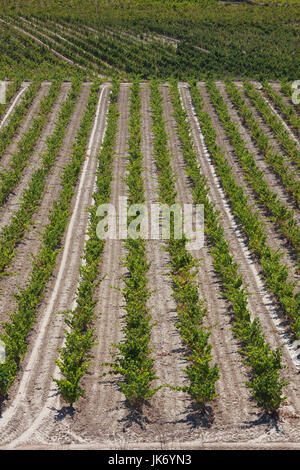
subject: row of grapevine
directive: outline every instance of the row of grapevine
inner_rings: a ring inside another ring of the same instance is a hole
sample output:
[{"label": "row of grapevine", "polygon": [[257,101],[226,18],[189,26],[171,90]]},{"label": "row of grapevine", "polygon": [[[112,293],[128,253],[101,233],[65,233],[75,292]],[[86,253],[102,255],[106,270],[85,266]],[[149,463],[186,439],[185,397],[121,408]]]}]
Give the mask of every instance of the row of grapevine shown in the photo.
[{"label": "row of grapevine", "polygon": [[[300,319],[298,314],[299,310],[299,303],[300,299],[294,294],[295,282],[288,282],[288,270],[285,264],[280,261],[281,253],[270,248],[266,241],[266,235],[264,225],[259,221],[258,212],[252,210],[242,188],[236,183],[232,173],[232,170],[227,161],[226,157],[219,163],[218,159],[214,159],[217,171],[221,179],[225,192],[227,193],[236,214],[240,221],[249,241],[249,248],[258,256],[268,287],[276,296],[279,300],[284,312],[291,321],[291,330],[300,338]],[[208,82],[207,86],[212,96],[217,92],[214,82]]]},{"label": "row of grapevine", "polygon": [[15,295],[17,306],[15,310],[10,316],[10,320],[2,325],[4,331],[0,336],[5,345],[6,353],[6,362],[0,365],[0,396],[3,398],[14,381],[19,368],[19,365],[27,350],[27,336],[35,321],[36,310],[43,297],[47,283],[56,264],[56,258],[59,252],[61,240],[68,222],[72,198],[75,192],[75,184],[77,180],[85,157],[85,153],[98,99],[99,83],[95,82],[91,90],[86,110],[82,119],[76,139],[73,145],[71,159],[64,169],[61,178],[62,188],[58,197],[53,203],[49,217],[49,222],[46,226],[42,235],[42,245],[37,256],[33,262],[32,271],[27,286]]},{"label": "row of grapevine", "polygon": [[[32,23],[32,18],[30,22],[26,22],[21,24],[26,28],[27,31],[31,32],[34,36],[38,35],[41,40],[51,40],[63,46],[67,47],[77,55],[83,58],[86,64],[88,64],[93,69],[97,70],[103,74],[111,71],[111,68],[104,63],[101,59],[94,55],[90,53],[87,47],[85,47],[81,44],[76,43],[76,41],[72,40],[69,35],[65,34],[62,37],[61,33],[57,27],[53,27],[55,33],[51,30],[47,28],[43,25]],[[81,35],[77,31],[75,38]]]},{"label": "row of grapevine", "polygon": [[48,138],[46,143],[47,147],[45,151],[40,157],[42,164],[41,168],[36,170],[23,194],[19,209],[15,212],[11,219],[9,224],[5,226],[0,235],[0,277],[3,272],[12,261],[15,254],[15,247],[22,239],[39,204],[44,191],[48,175],[54,164],[59,151],[62,145],[64,136],[78,96],[81,88],[81,79],[73,79],[72,87],[65,102],[62,106],[57,120],[53,134]]},{"label": "row of grapevine", "polygon": [[248,96],[252,102],[259,111],[267,124],[273,131],[277,139],[280,143],[292,161],[300,168],[300,152],[294,139],[292,139],[289,133],[279,118],[274,114],[262,95],[259,91],[255,89],[254,85],[247,81],[244,84],[244,88]]},{"label": "row of grapevine", "polygon": [[263,154],[267,162],[276,173],[287,190],[295,200],[298,208],[300,204],[300,183],[297,179],[295,173],[291,172],[289,166],[285,160],[283,155],[276,152],[271,143],[269,138],[260,126],[259,122],[255,119],[253,114],[247,105],[240,92],[232,81],[226,80],[226,90],[239,113],[239,114],[243,120],[243,124],[247,126],[251,133],[252,138],[254,139],[258,147]]},{"label": "row of grapevine", "polygon": [[[140,70],[144,76],[146,73],[147,67],[150,67],[150,60],[152,59],[151,67],[153,63],[153,56],[146,55],[143,53],[139,56],[129,46],[125,54],[124,41],[118,41],[114,38],[107,37],[107,35],[99,33],[95,39],[95,35],[89,32],[85,35],[78,31],[73,31],[72,33],[68,30],[64,30],[63,35],[64,39],[60,39],[58,35],[62,31],[59,31],[58,27],[52,25],[48,28],[43,30],[53,39],[60,41],[66,40],[72,46],[74,50],[78,50],[81,55],[83,50],[89,59],[89,61],[101,64],[103,60],[110,65],[118,70],[124,70],[124,64],[125,66],[125,71],[129,72],[138,73]],[[50,31],[54,30],[55,34]]]},{"label": "row of grapevine", "polygon": [[296,98],[298,102],[299,94],[299,87],[295,89],[292,87],[291,83],[285,80],[284,79],[281,83],[281,91],[283,94],[285,96],[293,102],[293,106],[296,111],[296,114],[299,109],[300,109],[299,102],[298,103],[294,103],[293,100],[293,96],[296,91]]},{"label": "row of grapevine", "polygon": [[78,73],[78,68],[71,65],[55,56],[45,45],[39,44],[32,38],[28,35],[21,32],[6,23],[1,23],[2,32],[1,39],[1,64],[6,59],[8,71],[8,76],[15,75],[16,71],[16,64],[19,73],[26,79],[34,79],[37,74],[43,74],[46,78],[51,80],[59,75],[68,76]]},{"label": "row of grapevine", "polygon": [[[128,66],[132,67],[132,70],[137,69],[133,62],[140,61],[143,56],[143,62],[139,64],[143,66],[143,70],[139,72],[145,75],[151,66],[152,68],[156,60],[156,66],[163,66],[170,71],[174,71],[176,64],[176,55],[174,49],[166,47],[162,41],[141,42],[133,36],[129,36],[122,32],[118,32],[114,29],[109,31],[109,38],[106,30],[91,31],[91,30],[84,27],[79,28],[75,31],[68,23],[61,20],[61,23],[65,25],[63,30],[74,36],[79,33],[83,40],[88,41],[96,47],[97,43],[105,44],[109,50],[110,46],[112,48],[111,53],[114,57],[108,57],[109,61],[116,60],[115,55],[119,56],[122,59],[122,44],[127,46],[128,53],[125,58],[127,62],[129,57],[133,59]],[[48,21],[49,27],[58,31],[58,27],[63,28],[59,24],[53,25],[53,22]],[[187,67],[190,65],[187,59],[183,64]],[[120,60],[120,65],[122,66],[122,60]],[[116,50],[115,46],[119,46]]]},{"label": "row of grapevine", "polygon": [[[186,171],[193,184],[193,194],[194,204],[204,204],[206,232],[213,247],[211,253],[215,270],[219,274],[223,288],[223,296],[232,304],[233,316],[233,331],[241,343],[241,354],[245,357],[245,362],[249,367],[251,378],[247,384],[253,397],[262,408],[268,413],[276,412],[285,398],[282,394],[283,389],[287,384],[280,376],[279,371],[284,367],[281,362],[281,353],[279,349],[274,350],[266,343],[258,318],[252,319],[248,309],[247,292],[244,286],[242,277],[239,273],[239,266],[230,252],[230,246],[225,237],[219,213],[215,208],[209,197],[209,188],[198,164],[198,158],[193,146],[191,135],[191,129],[181,102],[181,98],[176,82],[171,82],[171,93],[178,130],[182,145],[186,166]],[[216,133],[209,116],[203,109],[203,104],[195,82],[191,86],[192,98],[205,140],[206,145],[216,165],[223,186],[224,179],[228,180],[228,185],[232,187],[237,201],[241,198],[241,193],[232,180],[230,168],[222,151],[216,144]],[[252,218],[253,224],[257,223],[256,219]],[[245,202],[242,197],[241,208]]]},{"label": "row of grapevine", "polygon": [[20,87],[24,78],[20,75],[16,75],[13,80],[9,82],[6,88],[6,102],[4,103],[0,103],[0,120],[13,100],[14,98],[20,90]]},{"label": "row of grapevine", "polygon": [[20,181],[24,169],[34,149],[36,144],[42,133],[44,127],[51,112],[53,106],[58,96],[61,86],[61,80],[57,80],[52,82],[49,92],[40,102],[39,116],[33,119],[32,125],[30,128],[18,143],[18,150],[12,157],[10,161],[9,168],[1,173],[0,190],[0,205],[3,205],[9,195]]},{"label": "row of grapevine", "polygon": [[97,209],[99,205],[108,203],[110,199],[112,175],[111,167],[113,158],[113,150],[116,137],[118,112],[117,107],[117,99],[119,91],[119,81],[113,80],[107,119],[107,128],[101,149],[98,155],[98,167],[96,181],[96,189],[93,196],[95,204],[89,209],[90,218],[88,230],[88,240],[86,241],[83,258],[84,262],[80,269],[80,280],[76,295],[76,309],[65,313],[65,322],[67,327],[65,345],[59,349],[60,356],[56,361],[63,377],[54,379],[64,400],[71,405],[83,395],[84,391],[79,384],[89,366],[92,356],[90,351],[96,340],[93,325],[95,319],[94,310],[97,302],[94,298],[95,290],[98,284],[97,280],[99,275],[99,265],[101,261],[105,241],[98,238],[96,232],[98,220],[97,215]]},{"label": "row of grapevine", "polygon": [[[130,405],[140,409],[143,403],[154,395],[162,387],[151,388],[151,383],[157,379],[154,368],[154,359],[149,345],[151,336],[151,316],[149,312],[147,302],[151,294],[148,285],[147,273],[149,268],[146,257],[146,245],[142,235],[135,239],[129,237],[125,242],[126,254],[123,262],[128,274],[123,277],[124,287],[122,291],[125,301],[124,308],[126,312],[124,319],[123,332],[124,340],[114,345],[115,349],[112,353],[113,361],[110,365],[110,373],[123,376],[120,387]],[[141,107],[139,82],[135,80],[131,88],[130,105],[129,138],[129,158],[125,180],[127,184],[130,204],[144,204],[144,193],[142,173],[141,133],[141,120],[140,111]],[[133,218],[128,217],[128,225]]]},{"label": "row of grapevine", "polygon": [[[171,260],[171,274],[173,294],[176,302],[178,319],[176,325],[180,332],[183,340],[187,347],[187,359],[189,363],[185,372],[189,380],[189,385],[176,388],[188,392],[194,403],[201,409],[216,396],[215,384],[219,377],[219,368],[217,364],[211,365],[212,358],[211,349],[211,344],[209,343],[210,331],[205,327],[203,322],[206,311],[203,300],[199,298],[199,294],[195,279],[198,263],[186,249],[186,238],[176,240],[171,229],[171,236],[168,242],[168,250]],[[161,94],[157,82],[151,81],[151,99],[153,122],[154,146],[154,154],[159,175],[159,194],[161,203],[172,205],[176,202],[175,184],[170,161],[171,157],[167,144],[167,137],[163,115]]]},{"label": "row of grapevine", "polygon": [[[155,74],[163,67],[173,73],[177,68],[176,61],[177,59],[175,54],[172,55],[161,48],[153,50],[153,45],[137,42],[116,34],[108,36],[105,31],[98,31],[96,35],[90,31],[85,29],[71,30],[68,24],[68,29],[64,29],[63,36],[78,47],[82,48],[88,51],[95,57],[99,57],[120,70],[124,70],[129,73],[138,73],[143,76],[147,77],[151,68]],[[48,23],[48,28],[56,32],[56,34],[61,33],[57,26]],[[188,68],[188,61],[184,65]]]},{"label": "row of grapevine", "polygon": [[36,77],[38,78],[31,83],[23,96],[22,100],[16,107],[8,122],[5,127],[1,130],[0,135],[0,160],[3,155],[7,147],[10,143],[19,127],[25,118],[28,111],[32,102],[36,95],[41,83],[41,77]]},{"label": "row of grapevine", "polygon": [[280,94],[276,93],[271,85],[267,81],[263,81],[262,85],[264,90],[268,96],[273,102],[278,111],[285,117],[292,127],[292,128],[300,137],[300,118],[297,114],[294,107],[291,105],[287,105],[283,100]]},{"label": "row of grapevine", "polygon": [[229,138],[240,165],[244,171],[245,178],[257,196],[260,202],[268,208],[283,235],[288,239],[299,255],[300,253],[300,234],[294,212],[286,207],[279,199],[277,194],[270,189],[268,184],[264,178],[264,174],[259,168],[253,154],[247,150],[245,142],[240,133],[237,125],[231,118],[226,104],[214,81],[208,82],[208,89],[214,106],[225,131]]},{"label": "row of grapevine", "polygon": [[10,18],[8,25],[15,25],[25,32],[24,35],[27,33],[31,35],[41,42],[45,48],[45,49],[49,48],[62,56],[67,58],[70,61],[76,66],[81,67],[93,73],[93,67],[90,61],[78,54],[72,49],[64,44],[60,44],[57,39],[54,41],[39,33],[35,30],[29,27],[22,22],[18,21],[15,19]]}]

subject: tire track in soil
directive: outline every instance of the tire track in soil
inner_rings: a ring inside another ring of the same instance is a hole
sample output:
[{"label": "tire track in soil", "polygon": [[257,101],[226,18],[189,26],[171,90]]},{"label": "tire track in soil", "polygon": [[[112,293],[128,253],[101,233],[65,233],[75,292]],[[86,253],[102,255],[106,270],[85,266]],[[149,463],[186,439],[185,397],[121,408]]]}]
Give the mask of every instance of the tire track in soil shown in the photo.
[{"label": "tire track in soil", "polygon": [[63,167],[67,164],[74,140],[76,136],[80,123],[81,118],[87,102],[90,86],[88,83],[84,83],[68,125],[63,141],[62,147],[48,176],[44,193],[36,213],[33,216],[33,220],[29,230],[25,234],[22,240],[17,247],[17,252],[13,261],[6,273],[14,275],[0,278],[0,322],[7,321],[7,314],[15,309],[16,303],[14,296],[18,287],[23,288],[27,285],[32,268],[32,257],[37,256],[41,245],[41,239],[40,235],[48,221],[48,214],[51,207],[52,203],[57,197],[61,189],[61,180],[60,175]]},{"label": "tire track in soil", "polygon": [[[287,396],[287,401],[282,407],[281,415],[291,415],[295,417],[299,414],[300,408],[299,397],[297,393],[297,385],[299,388],[299,375],[288,349],[292,342],[289,332],[286,319],[282,316],[281,311],[275,298],[270,294],[268,297],[271,303],[266,302],[266,288],[261,276],[261,269],[257,262],[251,254],[246,251],[247,242],[242,233],[238,233],[238,228],[234,226],[234,220],[227,209],[228,203],[227,198],[222,193],[221,184],[215,180],[210,162],[206,156],[203,147],[197,121],[195,121],[194,109],[191,105],[191,97],[187,86],[181,84],[180,87],[181,94],[191,127],[192,135],[194,141],[195,149],[199,156],[199,161],[203,174],[207,178],[210,189],[210,195],[212,200],[215,204],[216,209],[220,211],[220,215],[224,229],[224,234],[230,245],[231,252],[240,266],[239,272],[243,277],[244,284],[248,287],[248,290],[251,294],[248,299],[249,308],[253,316],[259,318],[266,339],[270,344],[272,348],[282,347],[283,351],[283,362],[288,367],[281,374],[283,378],[291,381],[290,385],[286,387],[284,391]],[[209,114],[213,120],[214,126],[217,132],[218,138],[220,146],[220,130],[218,123],[215,123],[214,114],[204,85],[200,83],[198,85],[204,100],[204,108]],[[276,322],[280,323],[279,327],[283,330],[279,332]],[[221,145],[224,149],[224,143],[222,140]],[[262,283],[263,288],[258,284]]]},{"label": "tire track in soil", "polygon": [[30,155],[23,172],[21,179],[15,188],[8,196],[2,207],[0,209],[0,219],[1,217],[0,227],[1,231],[5,225],[9,224],[11,218],[14,212],[18,209],[23,192],[27,187],[35,171],[42,166],[42,161],[40,157],[45,151],[47,147],[46,142],[47,138],[50,137],[54,130],[56,121],[58,117],[61,107],[66,98],[71,85],[70,83],[63,83],[57,99],[54,104],[46,124],[43,129],[41,134],[36,143],[33,150]]},{"label": "tire track in soil", "polygon": [[96,133],[92,132],[89,148],[77,186],[77,191],[73,198],[71,210],[71,218],[62,243],[63,249],[57,258],[57,266],[47,288],[45,296],[37,313],[37,320],[30,336],[30,344],[17,379],[10,392],[10,404],[4,412],[0,421],[0,442],[10,448],[26,443],[38,443],[49,442],[48,437],[51,429],[54,425],[57,433],[57,441],[61,435],[66,436],[74,442],[83,442],[83,439],[74,435],[68,424],[61,420],[64,410],[57,395],[57,389],[52,379],[57,369],[54,361],[57,356],[57,347],[63,345],[65,324],[63,316],[55,313],[68,309],[74,301],[77,288],[79,271],[88,221],[88,208],[91,204],[96,171],[97,161],[93,156],[98,152],[104,133],[108,101],[109,87],[105,84],[102,88],[99,100],[100,110],[99,118],[93,123]]},{"label": "tire track in soil", "polygon": [[[101,376],[108,372],[108,368],[102,366],[102,362],[112,362],[110,353],[113,343],[118,343],[123,337],[121,326],[122,318],[125,313],[124,306],[124,300],[121,290],[123,286],[122,276],[126,273],[126,268],[121,265],[121,258],[125,257],[125,247],[122,240],[106,240],[99,272],[99,278],[104,278],[96,290],[95,297],[98,302],[96,308],[97,323],[95,328],[99,343],[93,352],[94,358],[88,373],[85,377],[82,385],[86,392],[84,397],[78,401],[78,411],[74,418],[74,429],[88,440],[93,440],[97,442],[108,439],[112,442],[119,442],[126,420],[127,410],[124,397],[118,386],[119,377],[111,375]],[[127,188],[123,179],[125,175],[128,151],[129,125],[129,107],[130,85],[121,84],[118,102],[119,117],[112,170],[113,174],[110,203],[118,208],[119,198],[127,196]]]},{"label": "tire track in soil", "polygon": [[[239,345],[231,331],[231,314],[229,304],[221,296],[219,279],[214,271],[209,241],[205,236],[204,248],[191,251],[192,255],[200,261],[197,278],[200,297],[204,300],[207,310],[205,321],[206,326],[212,329],[209,341],[212,345],[213,363],[218,363],[220,370],[220,378],[216,384],[216,390],[219,395],[212,403],[215,416],[215,420],[213,424],[213,430],[225,428],[232,428],[232,433],[237,432],[240,438],[243,424],[252,422],[258,415],[259,411],[256,406],[249,401],[250,395],[245,383],[248,378],[239,353]],[[173,157],[172,161],[173,171],[177,174],[176,187],[179,202],[193,204],[192,185],[185,172],[185,165],[182,147],[177,130],[177,125],[174,115],[171,98],[168,85],[162,88],[163,97],[164,117],[169,140],[168,144]]]},{"label": "tire track in soil", "polygon": [[[259,212],[259,220],[265,224],[265,229],[267,237],[266,242],[275,250],[279,250],[283,253],[282,262],[287,265],[290,281],[294,281],[298,277],[297,272],[297,254],[284,235],[280,231],[278,225],[271,220],[270,212],[265,205],[256,200],[255,193],[244,178],[244,172],[239,163],[236,155],[228,137],[216,112],[205,86],[201,85],[201,92],[208,107],[207,109],[211,116],[214,126],[217,131],[217,144],[225,149],[227,159],[232,169],[232,172],[238,185],[242,187],[250,205]],[[247,136],[247,131],[242,127],[242,136],[247,141],[249,150],[256,156],[256,149],[253,143]],[[229,112],[232,119],[239,124],[238,118],[234,109],[230,108]],[[269,184],[270,188],[276,193],[278,186],[274,187],[264,174],[265,178]],[[285,203],[282,199],[280,194],[280,200]]]},{"label": "tire track in soil", "polygon": [[0,170],[7,169],[9,168],[9,164],[11,160],[13,154],[18,151],[18,144],[22,138],[25,133],[27,133],[31,126],[32,120],[38,117],[40,107],[40,103],[42,99],[46,96],[49,91],[51,84],[44,81],[42,83],[27,112],[25,118],[20,125],[17,130],[13,137],[12,142],[8,146],[0,159]]}]

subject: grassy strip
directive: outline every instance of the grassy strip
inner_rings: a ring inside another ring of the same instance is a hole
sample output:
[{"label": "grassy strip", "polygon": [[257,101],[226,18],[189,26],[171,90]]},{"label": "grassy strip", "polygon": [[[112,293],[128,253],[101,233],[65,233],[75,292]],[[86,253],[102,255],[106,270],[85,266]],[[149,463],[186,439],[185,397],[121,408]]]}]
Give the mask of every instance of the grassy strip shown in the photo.
[{"label": "grassy strip", "polygon": [[249,129],[252,137],[265,157],[267,162],[276,173],[282,182],[282,183],[286,189],[295,200],[299,208],[300,203],[300,183],[297,179],[295,173],[291,172],[282,155],[276,152],[272,146],[269,139],[260,126],[258,121],[254,117],[252,111],[250,110],[238,89],[231,80],[226,80],[226,91],[230,96],[233,103],[236,107],[243,120],[243,122]]},{"label": "grassy strip", "polygon": [[47,176],[55,162],[56,158],[61,147],[68,123],[74,109],[77,98],[81,88],[81,79],[73,79],[72,87],[65,102],[62,106],[52,136],[47,139],[47,149],[41,157],[42,163],[42,167],[35,171],[27,188],[24,192],[19,210],[16,211],[9,224],[3,230],[0,235],[0,276],[4,275],[4,271],[14,258],[16,245],[21,241],[36,210],[39,204],[45,188]]},{"label": "grassy strip", "polygon": [[90,351],[96,340],[93,325],[95,319],[94,310],[97,302],[94,298],[95,290],[98,285],[97,281],[99,274],[98,269],[101,259],[105,242],[97,237],[97,209],[99,205],[109,203],[111,191],[113,151],[116,138],[118,113],[117,106],[117,100],[120,85],[118,80],[113,79],[107,122],[107,128],[102,146],[98,156],[98,165],[96,185],[96,190],[93,196],[95,203],[90,209],[90,218],[88,230],[88,239],[86,243],[83,257],[84,263],[80,268],[80,280],[76,295],[77,303],[75,310],[65,313],[65,322],[68,328],[65,332],[66,338],[65,346],[58,349],[60,357],[55,360],[64,378],[54,379],[64,400],[72,405],[76,401],[85,393],[79,382],[86,372],[92,358]]},{"label": "grassy strip", "polygon": [[[203,321],[206,311],[203,300],[199,298],[198,290],[195,280],[198,264],[191,254],[186,249],[186,239],[175,239],[172,231],[168,245],[168,249],[171,259],[171,272],[173,295],[176,302],[178,318],[176,325],[188,350],[187,357],[189,364],[185,372],[189,380],[189,385],[176,388],[188,393],[199,408],[204,408],[206,404],[216,397],[215,384],[219,377],[219,368],[217,364],[210,365],[212,360],[211,347],[209,340],[210,333],[204,326]],[[151,81],[151,99],[153,123],[155,158],[159,174],[159,194],[161,203],[173,205],[176,201],[175,183],[170,162],[171,156],[167,145],[168,139],[165,129],[165,123],[163,117],[162,99],[157,81]]]},{"label": "grassy strip", "polygon": [[[116,349],[112,354],[114,361],[110,366],[110,373],[124,376],[120,385],[123,393],[131,406],[140,408],[144,402],[152,397],[162,386],[151,388],[151,382],[157,379],[154,368],[154,359],[151,355],[152,351],[149,346],[151,335],[151,316],[148,310],[147,302],[151,294],[147,286],[148,280],[146,276],[149,268],[146,258],[146,247],[145,242],[140,235],[137,239],[129,238],[124,242],[127,252],[124,261],[128,274],[123,277],[124,284],[123,295],[125,299],[125,308],[126,312],[123,329],[124,341],[114,345]],[[139,82],[135,80],[131,88],[129,129],[130,133],[129,142],[129,162],[127,166],[127,172],[126,181],[131,204],[144,204],[144,193],[142,173],[142,162],[143,158],[140,147],[141,139],[141,122],[140,111],[141,107]],[[134,218],[128,217],[128,226]]]},{"label": "grassy strip", "polygon": [[[241,345],[241,354],[245,357],[244,361],[249,367],[250,380],[246,384],[258,405],[268,413],[276,412],[286,397],[282,395],[283,388],[288,384],[280,378],[279,370],[285,367],[281,363],[281,349],[272,350],[270,345],[266,342],[258,319],[251,320],[247,298],[249,294],[244,287],[242,276],[238,273],[239,267],[230,251],[229,244],[225,237],[219,213],[214,207],[208,196],[209,190],[206,180],[201,173],[197,155],[194,150],[190,127],[186,113],[182,106],[180,96],[176,82],[172,82],[171,87],[171,94],[180,138],[182,143],[186,167],[186,173],[190,177],[194,187],[193,194],[194,204],[204,204],[206,232],[213,247],[211,251],[214,267],[222,282],[224,297],[231,303],[233,312],[233,332],[240,341]],[[240,206],[244,206],[245,202],[240,191],[236,186],[231,176],[231,172],[223,152],[216,144],[216,133],[208,113],[202,110],[203,103],[195,82],[191,87],[192,97],[207,147],[216,164],[217,170],[222,182],[227,178],[229,187],[232,187],[236,198],[236,207],[241,197]],[[257,218],[251,214],[251,222],[257,226]]]},{"label": "grassy strip", "polygon": [[267,207],[271,213],[281,232],[300,255],[300,233],[295,216],[294,212],[290,210],[279,200],[278,195],[271,190],[264,178],[264,173],[260,171],[257,165],[253,154],[248,151],[245,143],[238,129],[238,125],[234,123],[229,114],[227,106],[220,92],[216,86],[215,82],[211,81],[206,84],[213,103],[225,131],[229,138],[240,165],[245,171],[245,178],[259,199],[259,201]]},{"label": "grassy strip", "polygon": [[29,158],[32,153],[37,142],[42,133],[43,128],[47,121],[51,112],[53,106],[58,96],[61,86],[61,79],[53,82],[48,93],[42,100],[40,106],[39,117],[35,118],[31,127],[18,144],[18,151],[12,157],[10,164],[10,168],[0,174],[1,179],[0,188],[0,206],[3,205],[8,196],[14,189],[21,179],[22,173],[27,163]]},{"label": "grassy strip", "polygon": [[254,85],[247,81],[244,84],[244,88],[248,96],[256,108],[257,108],[267,124],[273,131],[275,136],[290,157],[293,162],[300,168],[300,151],[298,150],[296,142],[292,139],[289,133],[281,121],[272,111],[267,103],[264,98],[259,91],[255,89]]},{"label": "grassy strip", "polygon": [[32,272],[27,286],[16,295],[17,307],[10,317],[10,321],[3,324],[4,331],[0,336],[6,346],[6,362],[0,365],[0,396],[4,397],[15,379],[20,363],[27,351],[27,336],[35,321],[36,310],[43,297],[46,286],[56,264],[56,258],[59,252],[62,238],[69,219],[71,201],[75,191],[75,187],[85,156],[86,149],[98,100],[99,83],[95,82],[92,88],[85,113],[82,119],[72,151],[71,161],[65,166],[62,176],[62,189],[58,198],[53,204],[50,212],[49,221],[42,235],[43,244],[33,264]]}]

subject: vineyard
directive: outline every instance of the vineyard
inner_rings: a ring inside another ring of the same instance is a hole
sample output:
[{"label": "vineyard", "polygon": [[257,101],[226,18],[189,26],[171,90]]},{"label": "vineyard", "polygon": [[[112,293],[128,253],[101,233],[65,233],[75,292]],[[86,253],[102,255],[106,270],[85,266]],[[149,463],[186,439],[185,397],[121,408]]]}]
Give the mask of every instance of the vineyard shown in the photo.
[{"label": "vineyard", "polygon": [[[300,109],[292,83],[300,64],[296,52],[296,27],[286,28],[285,45],[281,50],[275,24],[267,23],[269,40],[252,61],[252,43],[246,23],[257,20],[248,13],[243,34],[222,23],[213,42],[209,9],[204,31],[197,27],[197,11],[194,31],[184,30],[175,10],[169,13],[172,23],[165,18],[154,27],[153,17],[143,18],[143,8],[137,8],[130,20],[127,10],[112,20],[108,8],[100,22],[87,21],[84,10],[76,20],[60,6],[55,20],[32,4],[21,13],[15,8],[0,9],[1,80],[6,82],[6,100],[0,106],[0,449],[297,449],[300,444],[300,290],[300,223]],[[176,237],[176,214],[171,212],[169,237],[143,237],[144,222],[134,220],[159,204],[164,207],[191,205],[204,208],[204,245],[192,249],[187,236]],[[129,210],[118,236],[99,238],[99,230],[112,207],[117,208],[124,199]],[[139,234],[136,238],[123,236],[135,223]],[[267,49],[271,57],[263,72],[261,64]],[[237,51],[241,42],[248,49],[242,59]],[[229,48],[222,51],[221,34],[225,42],[232,36]],[[281,11],[285,23],[294,7]],[[260,25],[254,35],[264,34]]]}]

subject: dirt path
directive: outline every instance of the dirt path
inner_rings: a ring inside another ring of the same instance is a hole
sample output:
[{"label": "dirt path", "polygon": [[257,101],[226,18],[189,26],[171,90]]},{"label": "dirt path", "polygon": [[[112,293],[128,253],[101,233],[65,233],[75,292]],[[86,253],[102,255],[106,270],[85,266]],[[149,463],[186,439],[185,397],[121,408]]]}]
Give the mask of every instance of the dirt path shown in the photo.
[{"label": "dirt path", "polygon": [[[300,410],[300,401],[296,389],[299,379],[297,367],[298,362],[296,349],[298,344],[289,337],[286,323],[280,312],[275,299],[268,295],[260,274],[260,267],[250,254],[248,250],[245,238],[240,231],[232,215],[231,210],[215,173],[213,165],[203,143],[203,138],[192,106],[189,90],[185,85],[181,85],[180,89],[185,109],[187,111],[196,150],[199,156],[199,161],[203,174],[207,177],[210,190],[210,196],[220,213],[222,223],[225,231],[225,235],[230,244],[231,251],[240,266],[240,271],[251,295],[249,299],[249,308],[253,316],[259,318],[266,338],[272,347],[280,347],[284,342],[283,353],[283,360],[288,368],[282,373],[283,377],[287,378],[291,381],[291,385],[287,387],[285,391],[288,397],[287,403],[283,408],[282,414],[290,414],[292,409],[295,416]],[[213,118],[213,111],[203,86],[199,85],[205,104],[205,109]],[[220,137],[220,126],[216,122],[215,127]]]},{"label": "dirt path", "polygon": [[[6,408],[0,421],[0,443],[10,442],[9,446],[13,447],[19,444],[29,442],[41,443],[46,442],[39,428],[42,424],[48,432],[56,414],[49,411],[57,411],[56,420],[61,416],[60,411],[54,407],[60,406],[52,378],[55,374],[56,368],[54,360],[57,356],[57,347],[61,345],[63,340],[64,321],[62,316],[55,313],[68,309],[73,303],[77,286],[78,274],[83,250],[88,219],[88,213],[86,209],[90,206],[94,185],[97,160],[93,157],[98,151],[104,134],[105,124],[105,118],[108,101],[109,86],[103,85],[99,100],[99,115],[95,122],[88,150],[72,205],[71,218],[62,244],[63,248],[58,258],[57,268],[52,279],[49,283],[45,297],[37,313],[37,321],[30,338],[30,345],[22,366],[22,370],[9,395],[12,404]],[[80,438],[74,442],[83,442]],[[69,431],[65,428],[64,433]]]},{"label": "dirt path", "polygon": [[44,227],[48,222],[48,214],[54,200],[58,197],[61,187],[60,175],[64,166],[67,164],[74,140],[76,136],[87,101],[90,84],[84,83],[73,113],[67,127],[61,150],[57,157],[56,162],[48,176],[44,193],[37,211],[33,217],[33,222],[25,236],[17,248],[17,252],[13,261],[6,272],[14,275],[0,278],[0,322],[7,321],[7,314],[13,311],[16,306],[14,296],[18,287],[23,288],[26,286],[32,269],[32,258],[38,254],[41,244],[40,233],[44,231]]},{"label": "dirt path", "polygon": [[[168,384],[176,386],[187,385],[188,381],[182,370],[186,368],[187,362],[185,358],[184,349],[180,334],[175,325],[177,318],[176,305],[172,295],[171,283],[168,266],[170,262],[169,254],[165,251],[167,244],[162,240],[150,240],[146,241],[146,249],[147,261],[151,264],[147,276],[149,280],[149,288],[153,293],[149,300],[149,309],[154,325],[151,335],[150,347],[152,348],[155,361],[154,366],[158,379],[153,385]],[[162,389],[151,400],[152,408],[149,413],[151,422],[148,433],[151,428],[151,439],[166,442],[174,439],[181,434],[185,434],[189,424],[187,417],[191,404],[187,394],[166,389]],[[141,92],[141,117],[142,135],[141,148],[143,156],[144,178],[144,188],[147,207],[150,214],[151,204],[159,202],[158,191],[158,173],[154,156],[150,94],[150,86],[144,85]]]}]

